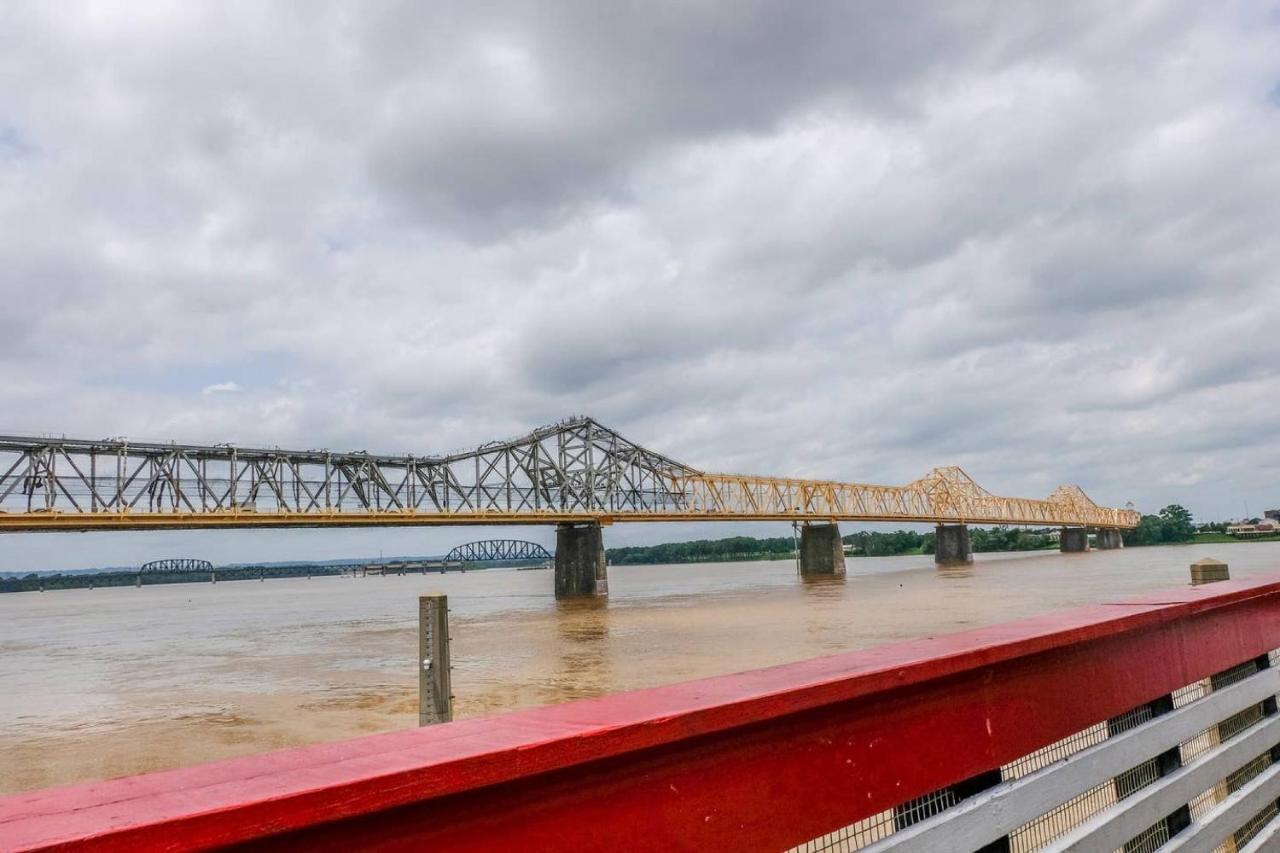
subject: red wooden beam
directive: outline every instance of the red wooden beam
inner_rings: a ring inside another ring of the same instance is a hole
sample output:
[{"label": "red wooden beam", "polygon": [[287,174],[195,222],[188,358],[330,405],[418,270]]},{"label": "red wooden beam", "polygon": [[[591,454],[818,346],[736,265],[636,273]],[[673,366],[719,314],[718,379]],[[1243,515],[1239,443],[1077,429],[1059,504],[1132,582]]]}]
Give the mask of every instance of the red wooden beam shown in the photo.
[{"label": "red wooden beam", "polygon": [[0,847],[7,849],[201,849],[235,844],[316,849],[584,850],[782,849],[985,771],[1163,694],[1280,646],[1280,581],[1277,577],[1173,590],[972,631],[853,652],[760,670],[511,713],[0,799]]}]

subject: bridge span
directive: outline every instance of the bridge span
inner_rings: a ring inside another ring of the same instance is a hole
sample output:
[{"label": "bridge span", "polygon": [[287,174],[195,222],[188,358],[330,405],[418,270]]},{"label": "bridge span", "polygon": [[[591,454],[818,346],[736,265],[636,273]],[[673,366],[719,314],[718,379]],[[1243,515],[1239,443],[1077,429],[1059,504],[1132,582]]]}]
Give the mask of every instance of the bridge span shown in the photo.
[{"label": "bridge span", "polygon": [[466,543],[455,547],[448,552],[444,558],[445,563],[498,563],[535,565],[552,562],[554,556],[540,544],[524,540],[496,539],[490,539]]},{"label": "bridge span", "polygon": [[471,451],[424,456],[155,443],[0,435],[0,532],[367,526],[557,524],[556,578],[558,595],[599,594],[606,588],[601,525],[624,522],[705,521],[787,521],[803,523],[800,564],[811,573],[843,573],[838,520],[937,523],[939,562],[969,560],[968,523],[1062,527],[1062,550],[1088,550],[1088,529],[1096,530],[1099,547],[1118,547],[1120,530],[1138,525],[1137,511],[1098,506],[1077,486],[1061,486],[1045,499],[1002,497],[983,489],[958,467],[941,467],[904,486],[716,473],[700,470],[634,443],[590,418],[578,416],[506,441],[488,442]]}]

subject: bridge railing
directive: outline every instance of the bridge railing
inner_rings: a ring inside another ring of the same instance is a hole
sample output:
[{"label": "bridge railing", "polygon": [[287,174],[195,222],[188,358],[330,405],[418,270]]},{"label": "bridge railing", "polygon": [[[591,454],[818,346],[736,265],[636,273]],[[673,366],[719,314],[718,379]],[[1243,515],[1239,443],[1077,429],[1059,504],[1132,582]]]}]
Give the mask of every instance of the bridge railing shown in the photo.
[{"label": "bridge railing", "polygon": [[1135,597],[959,634],[930,638],[710,679],[77,787],[0,798],[0,835],[7,847],[204,848],[241,843],[299,849],[774,850],[1158,849],[1262,849],[1277,842],[1276,800],[1280,795],[1280,718],[1275,714],[1280,671],[1271,666],[1271,651],[1280,647],[1280,575]]}]

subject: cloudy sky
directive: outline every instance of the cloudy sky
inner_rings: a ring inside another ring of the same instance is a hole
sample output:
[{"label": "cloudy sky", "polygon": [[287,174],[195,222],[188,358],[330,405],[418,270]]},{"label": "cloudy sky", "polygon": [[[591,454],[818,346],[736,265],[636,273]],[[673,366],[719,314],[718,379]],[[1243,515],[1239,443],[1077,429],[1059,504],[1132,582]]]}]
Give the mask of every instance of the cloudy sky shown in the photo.
[{"label": "cloudy sky", "polygon": [[[904,483],[939,464],[959,464],[994,492],[1037,497],[1076,482],[1100,502],[1152,510],[1175,500],[1210,519],[1280,504],[1280,7],[1275,2],[871,3],[829,2],[183,3],[4,3],[0,22],[0,432],[421,452],[460,448],[582,412],[699,468]],[[431,550],[465,531],[387,532],[4,538],[0,569],[111,562],[185,548],[223,559]],[[612,542],[680,538],[690,530],[619,527]]]}]

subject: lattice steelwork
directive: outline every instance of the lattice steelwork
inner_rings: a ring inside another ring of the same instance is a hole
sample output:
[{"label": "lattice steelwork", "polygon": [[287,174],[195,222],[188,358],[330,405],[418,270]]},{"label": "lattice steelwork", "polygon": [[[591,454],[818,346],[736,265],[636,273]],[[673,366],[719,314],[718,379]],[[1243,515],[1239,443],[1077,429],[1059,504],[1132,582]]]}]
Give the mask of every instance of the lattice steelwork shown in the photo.
[{"label": "lattice steelwork", "polygon": [[483,540],[454,547],[444,558],[444,563],[467,562],[541,561],[551,561],[554,557],[546,548],[536,543],[520,540]]},{"label": "lattice steelwork", "polygon": [[[1154,757],[1065,800],[1016,828],[991,848],[1020,853],[1082,849],[1076,835],[1080,828],[1108,813],[1114,814],[1142,792],[1160,784],[1164,777]],[[966,800],[957,797],[952,789],[943,789],[793,847],[789,853],[851,853],[862,850],[889,851],[896,849],[899,833],[923,821],[947,821]],[[1099,723],[999,768],[1003,784],[1032,783],[1034,775],[1071,761],[1088,762],[1087,753],[1103,750],[1111,739],[1160,720],[1151,705],[1141,706],[1110,720]],[[1264,701],[1220,718],[1215,724],[1177,745],[1181,768],[1194,765],[1225,745],[1256,730],[1276,713],[1276,697],[1268,696]],[[1188,799],[1187,818],[1194,822],[1212,821],[1215,809],[1271,767],[1274,753],[1280,753],[1276,744],[1221,778],[1213,786]],[[1280,654],[1273,651],[1268,657],[1252,660],[1174,691],[1169,704],[1176,711],[1259,674],[1280,662]],[[1280,815],[1275,800],[1268,800],[1256,814],[1245,815],[1228,824],[1227,840],[1215,847],[1216,853],[1239,853]],[[1167,820],[1162,819],[1127,839],[1114,853],[1155,853],[1172,840],[1184,840],[1180,834],[1171,837]],[[922,849],[919,840],[904,842],[905,850]],[[1044,802],[1054,801],[1047,784]],[[1191,844],[1190,849],[1202,849],[1203,845]]]},{"label": "lattice steelwork", "polygon": [[706,473],[641,447],[589,418],[579,417],[539,429],[517,439],[486,444],[473,451],[441,456],[397,456],[334,452],[17,437],[0,437],[0,530],[105,529],[284,526],[339,526],[576,521],[761,520],[889,520],[1134,528],[1138,512],[1097,506],[1078,487],[1060,487],[1046,500],[998,497],[981,488],[959,468],[939,468],[904,487]]},{"label": "lattice steelwork", "polygon": [[191,572],[211,572],[214,567],[212,563],[206,560],[190,558],[173,558],[153,561],[143,564],[139,570],[140,574],[180,573]]}]

